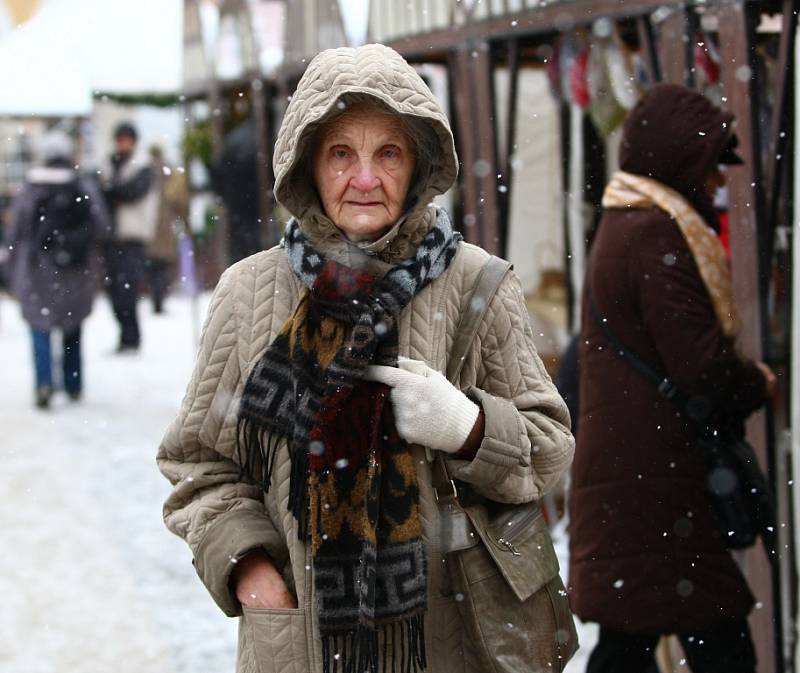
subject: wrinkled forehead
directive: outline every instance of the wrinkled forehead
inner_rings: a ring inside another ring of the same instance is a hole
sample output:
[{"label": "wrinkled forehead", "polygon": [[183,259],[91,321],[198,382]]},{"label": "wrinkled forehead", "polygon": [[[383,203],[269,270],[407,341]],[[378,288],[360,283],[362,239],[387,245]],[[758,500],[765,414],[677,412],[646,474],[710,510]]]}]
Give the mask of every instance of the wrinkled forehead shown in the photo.
[{"label": "wrinkled forehead", "polygon": [[321,124],[315,136],[315,142],[326,144],[339,141],[363,144],[370,143],[384,143],[389,142],[407,145],[411,144],[411,139],[401,116],[394,112],[373,104],[357,103],[346,108],[338,114]]}]

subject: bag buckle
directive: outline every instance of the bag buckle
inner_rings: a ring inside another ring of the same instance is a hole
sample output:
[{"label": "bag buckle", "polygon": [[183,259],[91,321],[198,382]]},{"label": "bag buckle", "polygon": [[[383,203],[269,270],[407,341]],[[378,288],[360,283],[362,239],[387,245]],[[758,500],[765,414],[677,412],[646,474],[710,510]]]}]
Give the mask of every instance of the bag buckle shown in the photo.
[{"label": "bag buckle", "polygon": [[440,497],[438,488],[434,488],[434,494],[437,504],[445,498],[458,499],[458,494],[457,489],[453,479],[449,479],[449,483],[453,492]]}]

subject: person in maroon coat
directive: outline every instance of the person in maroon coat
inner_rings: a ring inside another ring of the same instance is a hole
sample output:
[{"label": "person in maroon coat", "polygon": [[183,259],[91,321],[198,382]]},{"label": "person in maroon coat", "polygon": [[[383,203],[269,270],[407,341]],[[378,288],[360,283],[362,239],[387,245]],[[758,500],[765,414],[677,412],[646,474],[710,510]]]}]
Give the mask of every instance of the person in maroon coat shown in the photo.
[{"label": "person in maroon coat", "polygon": [[569,586],[572,608],[582,620],[600,624],[600,637],[586,670],[590,673],[637,673],[650,667],[660,634],[678,634],[693,672],[754,672],[755,657],[746,618],[755,601],[725,543],[711,509],[703,464],[694,450],[695,427],[655,386],[612,349],[590,306],[591,295],[615,338],[654,369],[663,372],[713,418],[741,426],[746,417],[765,402],[776,379],[766,365],[741,357],[734,343],[739,326],[725,254],[715,232],[718,226],[712,195],[724,181],[718,163],[742,163],[733,150],[733,115],[714,107],[704,96],[678,85],[658,84],[647,93],[626,120],[620,155],[621,171],[613,176],[603,196],[604,211],[590,257],[584,293],[581,343],[580,428],[572,471]]}]

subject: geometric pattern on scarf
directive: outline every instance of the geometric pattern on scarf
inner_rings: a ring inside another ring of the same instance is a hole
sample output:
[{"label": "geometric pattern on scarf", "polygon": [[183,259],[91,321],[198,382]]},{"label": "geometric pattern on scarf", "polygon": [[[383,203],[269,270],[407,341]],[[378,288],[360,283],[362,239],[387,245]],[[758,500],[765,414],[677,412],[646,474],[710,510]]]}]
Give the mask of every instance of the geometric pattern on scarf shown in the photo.
[{"label": "geometric pattern on scarf", "polygon": [[369,364],[397,365],[399,314],[412,298],[447,269],[461,240],[443,210],[438,212],[436,222],[411,258],[394,267],[380,280],[328,259],[314,249],[295,220],[287,225],[282,243],[291,268],[307,289],[289,320],[249,374],[239,406],[237,456],[243,474],[268,491],[280,439],[286,439],[291,461],[289,509],[297,520],[300,538],[309,542],[325,671],[367,671],[390,670],[415,671],[425,669],[424,620],[427,582],[416,472],[410,448],[396,431],[388,387],[361,379]]},{"label": "geometric pattern on scarf", "polygon": [[603,208],[628,208],[645,209],[655,207],[667,213],[678,225],[696,262],[703,282],[709,293],[718,320],[724,334],[729,337],[734,337],[739,333],[740,323],[732,287],[731,272],[726,253],[715,231],[711,228],[682,195],[656,180],[618,170],[613,175],[604,192],[602,202]]}]

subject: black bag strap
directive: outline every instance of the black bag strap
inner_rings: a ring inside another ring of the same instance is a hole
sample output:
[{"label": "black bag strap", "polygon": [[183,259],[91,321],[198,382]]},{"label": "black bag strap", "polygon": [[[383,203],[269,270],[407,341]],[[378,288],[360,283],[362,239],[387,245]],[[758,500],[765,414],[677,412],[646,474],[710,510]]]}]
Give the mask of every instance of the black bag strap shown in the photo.
[{"label": "black bag strap", "polygon": [[[743,477],[752,498],[756,499],[758,532],[762,537],[769,561],[773,566],[778,558],[775,554],[776,542],[777,517],[769,484],[759,465],[752,448],[746,441],[732,443],[727,450],[732,453],[736,463],[739,477]],[[592,314],[611,346],[617,351],[618,355],[657,387],[660,394],[678,406],[685,415],[698,429],[701,437],[708,438],[717,435],[717,430],[706,426],[695,418],[689,409],[689,398],[673,383],[665,376],[661,375],[621,343],[610,329],[607,319],[603,318],[597,306],[592,288],[587,285],[586,290]]]},{"label": "black bag strap", "polygon": [[[505,276],[512,267],[511,263],[496,256],[492,255],[481,270],[472,290],[466,310],[462,313],[456,331],[447,366],[447,378],[452,384],[456,385],[470,348],[477,334],[479,328],[488,310],[489,305],[496,294]],[[440,451],[436,451],[433,463],[433,485],[437,499],[450,498],[457,500],[457,491],[447,469],[446,463]]]},{"label": "black bag strap", "polygon": [[592,287],[587,286],[587,291],[591,312],[610,345],[618,355],[655,386],[660,394],[666,399],[671,401],[685,411],[689,399],[667,376],[662,374],[646,363],[635,353],[623,345],[611,330],[607,318],[603,317],[598,308]]}]

